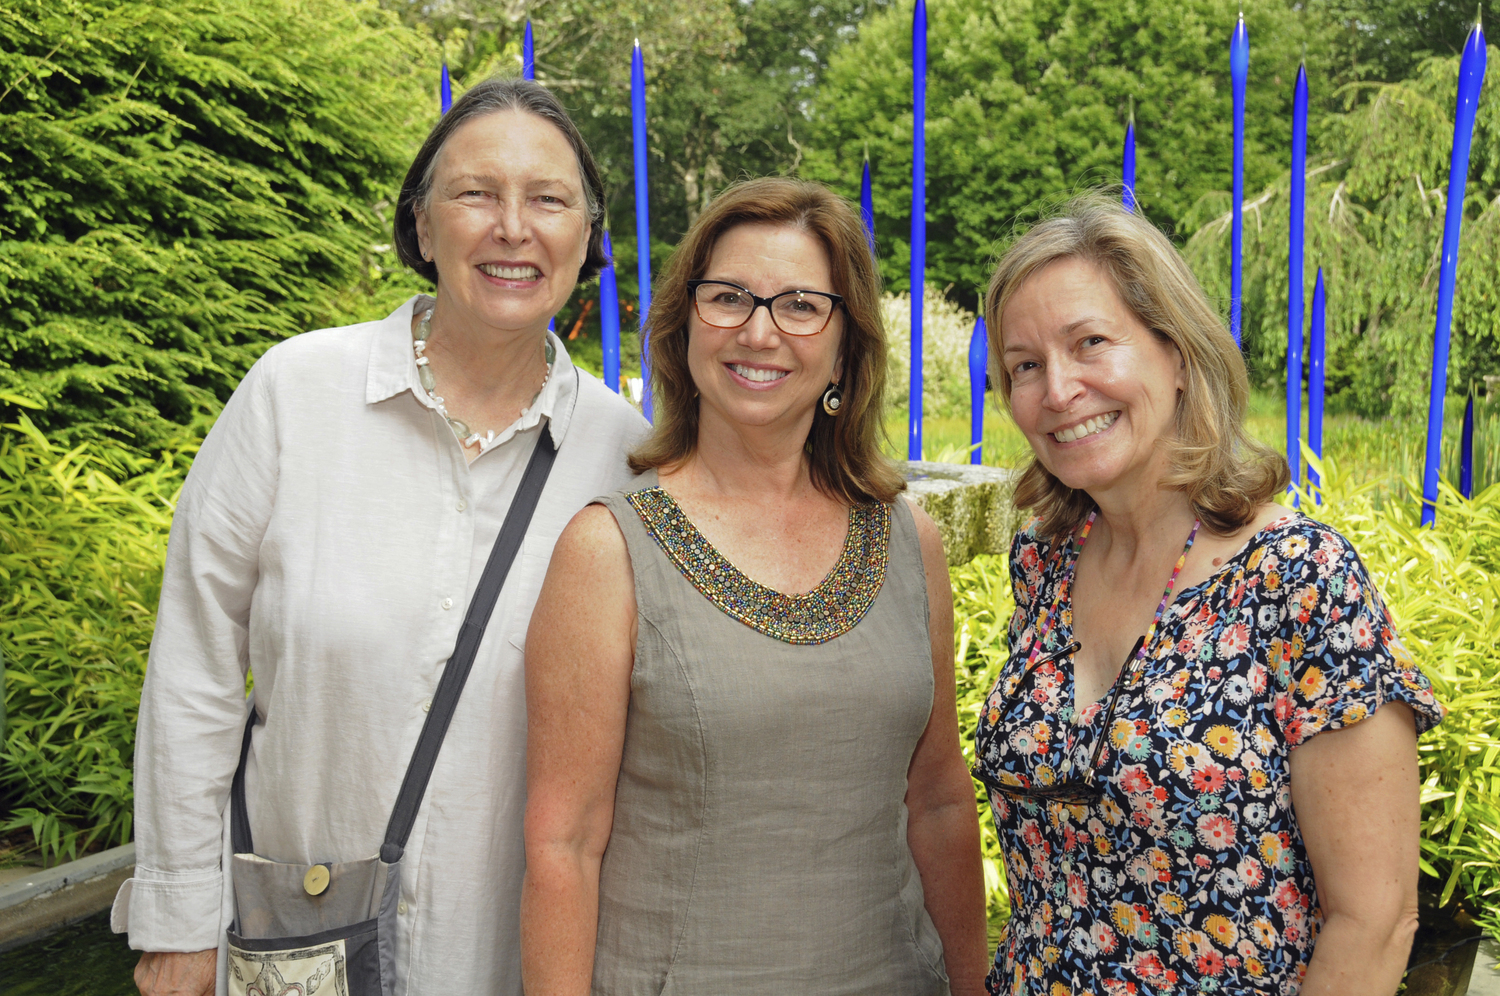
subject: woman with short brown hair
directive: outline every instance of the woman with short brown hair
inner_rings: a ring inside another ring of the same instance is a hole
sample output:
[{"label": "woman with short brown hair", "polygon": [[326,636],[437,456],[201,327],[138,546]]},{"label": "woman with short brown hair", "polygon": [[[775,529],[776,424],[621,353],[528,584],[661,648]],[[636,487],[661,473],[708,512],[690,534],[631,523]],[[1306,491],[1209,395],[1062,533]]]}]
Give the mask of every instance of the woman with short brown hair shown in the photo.
[{"label": "woman with short brown hair", "polygon": [[577,515],[559,540],[528,639],[528,871],[523,893],[523,974],[529,996],[659,994],[978,994],[984,972],[984,900],[972,789],[959,750],[954,691],[951,593],[941,541],[926,514],[898,497],[903,482],[876,446],[885,373],[878,276],[854,210],[821,186],[789,179],[762,179],[731,187],[698,219],[669,265],[655,296],[648,326],[658,419],[653,436],[631,458],[640,479]]}]

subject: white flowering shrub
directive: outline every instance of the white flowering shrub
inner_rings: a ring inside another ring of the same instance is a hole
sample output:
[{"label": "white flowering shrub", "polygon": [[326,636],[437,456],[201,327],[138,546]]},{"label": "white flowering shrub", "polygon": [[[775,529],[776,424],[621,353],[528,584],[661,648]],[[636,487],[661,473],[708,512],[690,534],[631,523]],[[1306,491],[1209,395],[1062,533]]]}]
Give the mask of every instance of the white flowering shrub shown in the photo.
[{"label": "white flowering shrub", "polygon": [[[937,288],[927,285],[923,298],[923,418],[967,418],[970,413],[970,381],[968,365],[969,346],[976,316],[948,300]],[[887,404],[891,413],[907,414],[910,386],[910,330],[911,303],[909,294],[884,294],[882,305],[890,349]]]}]

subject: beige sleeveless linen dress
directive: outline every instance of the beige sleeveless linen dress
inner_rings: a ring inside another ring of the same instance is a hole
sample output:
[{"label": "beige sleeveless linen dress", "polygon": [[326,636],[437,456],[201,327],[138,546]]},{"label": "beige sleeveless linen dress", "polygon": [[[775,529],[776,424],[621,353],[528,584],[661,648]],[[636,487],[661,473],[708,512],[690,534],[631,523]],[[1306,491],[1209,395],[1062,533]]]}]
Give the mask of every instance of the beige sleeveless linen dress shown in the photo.
[{"label": "beige sleeveless linen dress", "polygon": [[718,555],[650,474],[604,500],[627,539],[639,610],[639,631],[612,832],[601,868],[599,929],[593,983],[595,996],[844,996],[944,996],[949,992],[940,939],[924,907],[923,888],[906,839],[905,781],[913,752],[929,718],[933,696],[925,575],[912,513],[903,500],[851,509],[849,537],[835,570],[811,593],[789,597],[754,583]]}]

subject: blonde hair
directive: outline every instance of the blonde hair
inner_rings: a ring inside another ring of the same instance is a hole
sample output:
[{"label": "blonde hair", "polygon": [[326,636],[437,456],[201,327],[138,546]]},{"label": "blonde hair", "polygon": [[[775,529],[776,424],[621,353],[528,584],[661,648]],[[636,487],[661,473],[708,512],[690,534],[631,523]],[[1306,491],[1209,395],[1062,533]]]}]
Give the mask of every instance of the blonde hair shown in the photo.
[{"label": "blonde hair", "polygon": [[651,364],[655,424],[651,435],[627,458],[633,472],[679,465],[697,449],[699,404],[688,363],[688,321],[693,309],[687,281],[703,277],[719,237],[742,223],[780,225],[805,231],[821,243],[828,257],[834,292],[844,299],[842,403],[836,416],[829,416],[817,405],[806,445],[812,483],[825,495],[850,504],[893,501],[906,482],[879,449],[888,347],[880,305],[881,282],[861,223],[849,204],[820,184],[789,178],[773,177],[744,181],[730,186],[699,216],[673,254],[655,290],[645,327]]},{"label": "blonde hair", "polygon": [[[1170,468],[1162,485],[1185,493],[1202,523],[1214,533],[1228,534],[1251,522],[1258,507],[1286,489],[1291,476],[1286,461],[1248,436],[1243,427],[1249,392],[1248,377],[1241,353],[1184,260],[1167,238],[1144,218],[1097,194],[1071,200],[1058,215],[1032,226],[1003,254],[983,300],[994,376],[1006,406],[1010,406],[1012,385],[1009,371],[999,362],[1006,332],[1002,318],[1007,302],[1028,279],[1054,261],[1070,258],[1089,260],[1108,276],[1120,298],[1142,324],[1179,350],[1184,368],[1185,387],[1177,403],[1174,437],[1163,441],[1170,454]],[[1057,539],[1080,528],[1094,503],[1086,492],[1066,486],[1034,458],[1017,484],[1013,503],[1041,515],[1043,532]]]}]

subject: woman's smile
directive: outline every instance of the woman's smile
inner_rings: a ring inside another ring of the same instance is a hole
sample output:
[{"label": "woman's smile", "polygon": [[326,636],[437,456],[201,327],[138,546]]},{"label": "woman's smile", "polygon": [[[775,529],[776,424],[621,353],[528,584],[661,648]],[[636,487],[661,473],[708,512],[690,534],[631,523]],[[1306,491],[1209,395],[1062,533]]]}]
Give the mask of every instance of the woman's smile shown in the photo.
[{"label": "woman's smile", "polygon": [[1082,420],[1048,433],[1054,441],[1061,444],[1078,443],[1103,435],[1112,427],[1120,415],[1120,411],[1116,410]]},{"label": "woman's smile", "polygon": [[491,283],[510,288],[525,289],[539,285],[543,276],[541,269],[533,263],[496,262],[478,264],[477,268]]},{"label": "woman's smile", "polygon": [[751,390],[766,390],[777,386],[789,375],[789,371],[783,368],[737,362],[728,362],[723,365],[730,373],[735,382]]}]

